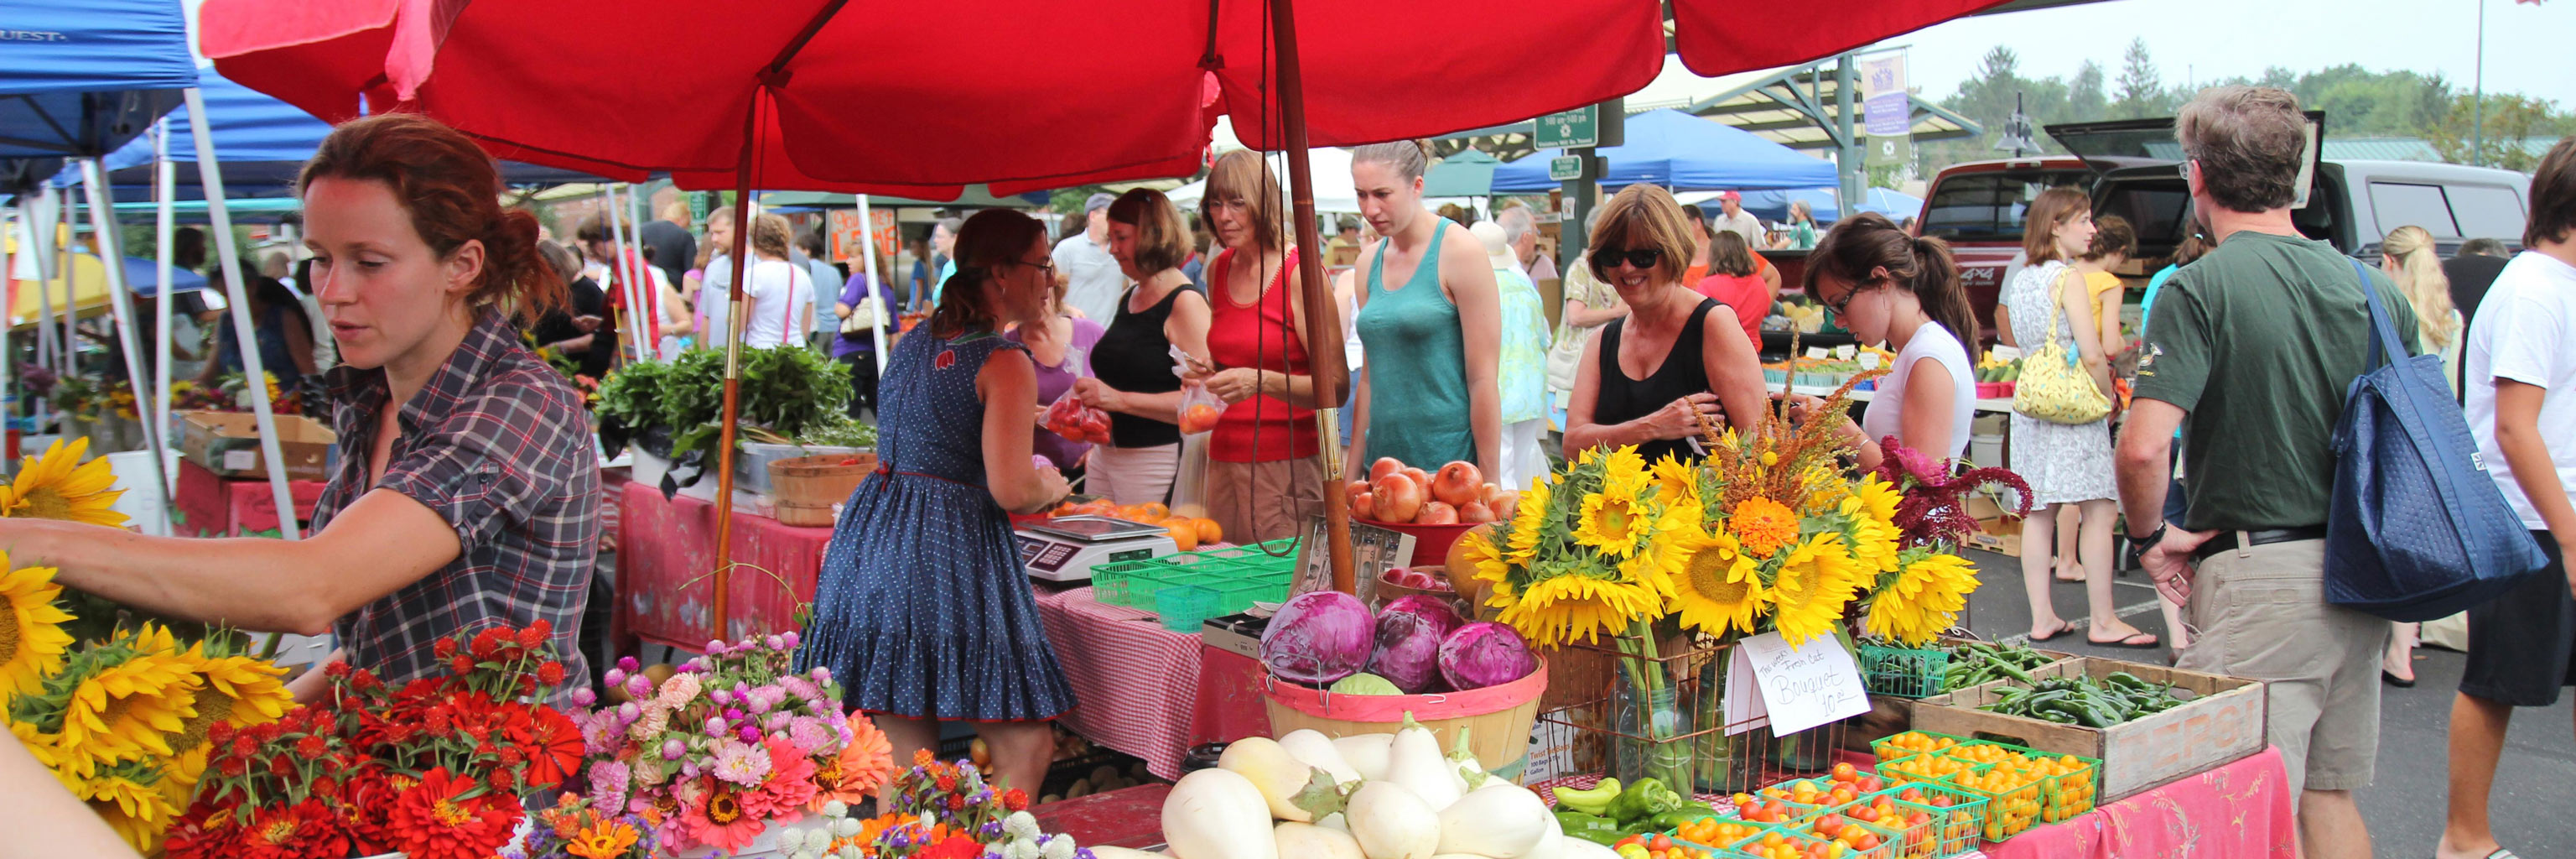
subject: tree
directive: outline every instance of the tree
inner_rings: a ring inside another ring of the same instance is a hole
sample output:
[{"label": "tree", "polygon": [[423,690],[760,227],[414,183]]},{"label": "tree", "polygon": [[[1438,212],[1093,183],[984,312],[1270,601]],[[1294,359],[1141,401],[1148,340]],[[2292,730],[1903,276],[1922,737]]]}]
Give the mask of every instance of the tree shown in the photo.
[{"label": "tree", "polygon": [[2166,100],[2159,73],[2155,67],[2146,45],[2142,38],[2134,38],[2124,53],[2123,69],[2118,78],[2118,97],[2112,109],[2117,118],[2141,118],[2159,114]]},{"label": "tree", "polygon": [[2477,133],[2477,101],[2468,95],[2456,96],[2443,122],[2425,135],[2445,161],[2529,172],[2536,168],[2540,155],[2525,144],[2525,138],[2558,136],[2576,132],[2576,117],[2555,112],[2551,101],[2514,94],[2487,94],[2485,101],[2483,135]]},{"label": "tree", "polygon": [[2070,84],[2068,97],[2070,112],[2069,120],[2076,121],[2092,121],[2108,117],[2108,97],[2105,91],[2105,73],[2100,63],[2087,59]]}]

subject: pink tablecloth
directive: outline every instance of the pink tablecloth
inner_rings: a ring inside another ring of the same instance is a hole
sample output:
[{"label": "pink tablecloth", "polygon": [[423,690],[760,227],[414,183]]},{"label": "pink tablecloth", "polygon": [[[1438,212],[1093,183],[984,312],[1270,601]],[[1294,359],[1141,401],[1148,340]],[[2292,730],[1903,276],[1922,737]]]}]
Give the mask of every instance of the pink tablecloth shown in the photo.
[{"label": "pink tablecloth", "polygon": [[[612,622],[613,644],[621,654],[633,652],[637,637],[684,649],[697,649],[718,635],[712,613],[715,513],[713,503],[683,495],[665,499],[656,487],[629,481],[615,490],[620,510],[617,593],[619,598]],[[813,598],[823,552],[832,534],[832,528],[788,526],[766,516],[735,510],[731,524],[734,568],[729,577],[729,615],[723,636],[728,640],[798,629],[795,610]]]},{"label": "pink tablecloth", "polygon": [[2277,749],[2269,748],[2259,753],[2104,806],[2066,822],[2036,827],[2006,842],[1985,846],[1985,854],[1993,859],[2139,859],[2150,857],[2224,857],[2228,859],[2289,859],[2295,854],[2295,823],[2282,757]]}]

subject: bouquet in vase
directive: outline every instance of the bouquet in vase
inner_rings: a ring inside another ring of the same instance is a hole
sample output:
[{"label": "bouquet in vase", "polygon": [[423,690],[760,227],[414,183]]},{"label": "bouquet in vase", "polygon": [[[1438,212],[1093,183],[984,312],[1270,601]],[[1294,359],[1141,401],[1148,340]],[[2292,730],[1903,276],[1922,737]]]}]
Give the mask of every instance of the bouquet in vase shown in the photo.
[{"label": "bouquet in vase", "polygon": [[654,859],[656,843],[655,830],[641,815],[621,809],[601,809],[592,805],[586,796],[567,791],[559,796],[555,805],[536,812],[524,843],[504,849],[499,856],[509,859]]},{"label": "bouquet in vase", "polygon": [[1078,847],[1069,835],[1043,833],[1029,810],[1029,796],[1021,789],[998,790],[983,779],[982,771],[969,761],[940,762],[927,750],[915,753],[914,766],[896,777],[881,804],[886,813],[864,820],[847,817],[848,807],[838,801],[826,805],[817,827],[790,835],[784,845],[792,859],[1091,859],[1092,851]]},{"label": "bouquet in vase", "polygon": [[603,677],[631,699],[611,706],[576,691],[575,704],[593,707],[578,717],[583,745],[591,760],[587,782],[590,803],[601,809],[622,808],[643,816],[666,846],[679,850],[706,848],[733,853],[749,848],[773,823],[794,822],[824,802],[872,789],[888,770],[883,736],[865,737],[840,708],[841,689],[825,668],[798,675],[791,668],[798,637],[792,632],[734,644],[710,642],[705,652],[657,684],[629,657]]},{"label": "bouquet in vase", "polygon": [[339,662],[328,666],[323,700],[292,709],[275,721],[239,728],[218,724],[206,738],[211,750],[195,800],[172,828],[164,848],[171,859],[224,859],[241,856],[330,859],[403,852],[413,859],[484,859],[509,842],[524,815],[521,798],[565,783],[581,764],[581,735],[567,715],[533,698],[563,681],[563,666],[550,655],[551,625],[541,620],[523,629],[492,627],[439,640],[432,646],[453,673],[416,679],[397,688]]}]

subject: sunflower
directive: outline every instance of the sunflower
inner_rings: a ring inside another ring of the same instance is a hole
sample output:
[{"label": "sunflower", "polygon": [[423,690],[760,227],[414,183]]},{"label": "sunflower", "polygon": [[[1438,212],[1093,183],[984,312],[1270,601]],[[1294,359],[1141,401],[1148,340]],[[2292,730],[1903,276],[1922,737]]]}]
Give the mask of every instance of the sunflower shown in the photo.
[{"label": "sunflower", "polygon": [[52,581],[56,570],[48,567],[11,568],[5,551],[0,551],[0,700],[19,693],[39,691],[44,678],[59,669],[73,638],[60,627],[74,618],[55,604],[63,589]]},{"label": "sunflower", "polygon": [[1506,563],[1526,565],[1536,555],[1537,547],[1549,515],[1552,486],[1543,478],[1536,478],[1522,495],[1510,523],[1508,542],[1502,557]]},{"label": "sunflower", "polygon": [[140,762],[127,762],[116,767],[103,769],[93,777],[84,780],[74,791],[115,832],[138,851],[149,852],[160,840],[160,834],[177,814],[177,809],[157,784],[163,777],[157,765]]},{"label": "sunflower", "polygon": [[68,765],[86,778],[100,765],[139,757],[146,751],[165,756],[174,754],[168,740],[183,730],[188,719],[196,715],[195,702],[201,681],[192,670],[193,663],[174,651],[167,631],[148,624],[140,632],[85,652],[68,672],[81,674],[70,690],[62,718],[61,743]]},{"label": "sunflower", "polygon": [[1548,647],[1577,640],[1594,641],[1601,632],[1626,629],[1635,618],[1657,616],[1666,597],[1647,584],[1599,578],[1571,572],[1532,582],[1504,606],[1498,620],[1523,632],[1536,643]]},{"label": "sunflower", "polygon": [[1799,518],[1796,513],[1777,501],[1757,496],[1740,501],[1730,513],[1725,528],[1736,536],[1744,550],[1762,558],[1767,558],[1797,541],[1801,530]]},{"label": "sunflower", "polygon": [[1633,498],[1643,493],[1650,481],[1647,463],[1632,444],[1611,449],[1602,454],[1604,493]]},{"label": "sunflower", "polygon": [[111,508],[123,491],[110,489],[116,479],[106,459],[81,462],[89,443],[85,436],[67,443],[57,439],[40,458],[23,466],[10,486],[0,493],[0,515],[84,522],[112,527],[125,527],[129,517]]},{"label": "sunflower", "polygon": [[1818,534],[1798,546],[1782,561],[1773,587],[1774,625],[1789,643],[1796,646],[1818,635],[1830,634],[1842,617],[1845,607],[1863,585],[1856,563],[1835,533]]},{"label": "sunflower", "polygon": [[206,735],[217,724],[245,727],[278,720],[292,703],[292,697],[278,677],[284,670],[271,663],[243,655],[205,657],[206,645],[202,641],[180,656],[200,682],[194,700],[195,714],[186,718],[177,732],[167,740],[173,752],[169,776],[163,782],[191,787],[202,773],[206,757]]},{"label": "sunflower", "polygon": [[[1850,550],[1862,576],[1873,580],[1880,574],[1898,571],[1901,531],[1891,524],[1860,516],[1851,530],[1852,542]],[[1847,504],[1856,499],[1847,499]]]},{"label": "sunflower", "polygon": [[1905,563],[1894,584],[1880,591],[1872,600],[1865,622],[1868,633],[1916,647],[1928,642],[1953,623],[1957,612],[1963,608],[1966,595],[1979,586],[1972,564],[1957,555],[1925,553]]},{"label": "sunflower", "polygon": [[1666,607],[1677,614],[1682,625],[1708,635],[1725,635],[1730,629],[1753,633],[1757,619],[1770,597],[1762,586],[1758,563],[1742,552],[1734,536],[1723,531],[1713,534],[1695,522],[1676,523],[1659,541],[1655,555],[1672,580],[1673,594]]},{"label": "sunflower", "polygon": [[1844,513],[1865,512],[1868,517],[1882,523],[1892,523],[1903,496],[1901,490],[1872,471],[1865,476],[1854,490],[1852,498],[1861,502],[1857,509],[1845,504]]},{"label": "sunflower", "polygon": [[1573,537],[1578,544],[1594,547],[1605,557],[1627,559],[1652,537],[1657,518],[1653,511],[1633,493],[1623,494],[1605,490],[1583,498]]},{"label": "sunflower", "polygon": [[42,765],[48,768],[65,787],[77,793],[82,789],[80,778],[68,771],[63,765],[59,735],[43,733],[33,722],[11,719],[8,726],[12,734],[29,753]]},{"label": "sunflower", "polygon": [[1668,453],[1653,464],[1650,471],[1650,484],[1655,488],[1655,502],[1668,508],[1685,505],[1696,506],[1700,504],[1699,489],[1700,468],[1695,464],[1687,463]]}]

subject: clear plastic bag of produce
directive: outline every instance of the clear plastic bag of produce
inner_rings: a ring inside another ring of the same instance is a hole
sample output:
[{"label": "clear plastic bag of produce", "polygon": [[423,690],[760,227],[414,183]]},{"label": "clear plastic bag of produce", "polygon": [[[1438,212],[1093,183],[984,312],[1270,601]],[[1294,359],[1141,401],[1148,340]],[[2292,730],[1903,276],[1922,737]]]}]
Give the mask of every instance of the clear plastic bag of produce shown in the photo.
[{"label": "clear plastic bag of produce", "polygon": [[1065,392],[1050,404],[1044,415],[1044,424],[1047,429],[1071,441],[1093,444],[1108,444],[1111,440],[1108,414],[1104,411],[1084,405],[1069,387]]},{"label": "clear plastic bag of produce", "polygon": [[1199,435],[1210,432],[1216,427],[1227,406],[1224,401],[1207,390],[1204,385],[1194,381],[1184,383],[1181,390],[1182,398],[1178,412],[1178,425],[1183,435]]}]

